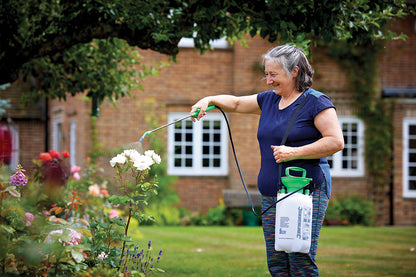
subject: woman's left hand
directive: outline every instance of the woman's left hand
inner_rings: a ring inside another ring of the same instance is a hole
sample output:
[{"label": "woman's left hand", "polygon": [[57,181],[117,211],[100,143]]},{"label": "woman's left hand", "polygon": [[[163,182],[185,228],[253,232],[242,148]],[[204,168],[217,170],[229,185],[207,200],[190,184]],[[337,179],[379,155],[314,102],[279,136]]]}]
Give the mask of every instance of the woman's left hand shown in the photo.
[{"label": "woman's left hand", "polygon": [[283,146],[275,146],[271,145],[271,147],[273,151],[273,155],[276,161],[276,163],[279,163],[287,161],[294,159],[294,153],[295,148],[282,145]]}]

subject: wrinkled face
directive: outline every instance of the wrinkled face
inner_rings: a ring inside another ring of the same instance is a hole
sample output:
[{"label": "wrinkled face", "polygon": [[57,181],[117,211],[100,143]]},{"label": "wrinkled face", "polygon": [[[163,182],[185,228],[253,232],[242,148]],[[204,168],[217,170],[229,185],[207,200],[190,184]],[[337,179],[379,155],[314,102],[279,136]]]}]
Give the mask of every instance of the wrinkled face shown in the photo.
[{"label": "wrinkled face", "polygon": [[290,75],[288,76],[285,70],[281,66],[270,60],[266,60],[264,66],[265,64],[265,74],[267,85],[271,86],[275,91],[276,94],[281,95],[282,93],[294,91],[292,90],[296,88],[296,80],[297,72],[296,70],[292,71]]}]

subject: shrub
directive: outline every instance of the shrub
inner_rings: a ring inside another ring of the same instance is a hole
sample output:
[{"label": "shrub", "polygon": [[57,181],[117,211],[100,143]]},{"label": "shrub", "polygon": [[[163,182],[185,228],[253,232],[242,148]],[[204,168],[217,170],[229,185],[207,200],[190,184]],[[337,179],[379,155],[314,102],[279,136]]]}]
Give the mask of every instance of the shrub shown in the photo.
[{"label": "shrub", "polygon": [[360,225],[369,226],[374,224],[374,206],[372,202],[362,196],[356,195],[338,197],[335,199],[330,201],[326,214],[325,219],[325,223],[329,225],[339,224],[344,225]]}]

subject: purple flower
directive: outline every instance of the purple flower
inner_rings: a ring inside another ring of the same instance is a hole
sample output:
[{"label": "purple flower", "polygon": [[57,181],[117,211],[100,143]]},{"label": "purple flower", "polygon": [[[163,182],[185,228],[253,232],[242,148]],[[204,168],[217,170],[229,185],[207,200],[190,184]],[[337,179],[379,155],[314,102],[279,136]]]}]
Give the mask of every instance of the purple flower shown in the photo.
[{"label": "purple flower", "polygon": [[19,164],[18,167],[15,169],[17,170],[15,174],[14,174],[10,177],[11,181],[9,183],[10,186],[16,186],[16,187],[20,186],[24,186],[26,185],[28,180],[27,179],[23,172],[24,172],[24,170]]}]

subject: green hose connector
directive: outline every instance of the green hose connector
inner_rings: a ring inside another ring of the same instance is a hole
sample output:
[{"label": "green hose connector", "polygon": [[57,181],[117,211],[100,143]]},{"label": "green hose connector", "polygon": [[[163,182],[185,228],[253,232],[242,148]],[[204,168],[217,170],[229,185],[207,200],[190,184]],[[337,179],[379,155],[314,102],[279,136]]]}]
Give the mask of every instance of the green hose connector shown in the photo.
[{"label": "green hose connector", "polygon": [[[195,118],[198,116],[198,115],[200,111],[199,107],[195,112],[190,115]],[[206,112],[209,111],[213,110],[215,107],[215,105],[209,105],[206,110]]]}]

